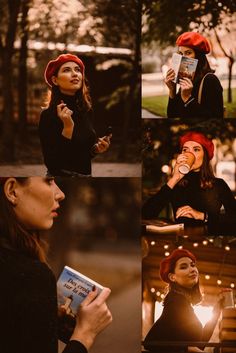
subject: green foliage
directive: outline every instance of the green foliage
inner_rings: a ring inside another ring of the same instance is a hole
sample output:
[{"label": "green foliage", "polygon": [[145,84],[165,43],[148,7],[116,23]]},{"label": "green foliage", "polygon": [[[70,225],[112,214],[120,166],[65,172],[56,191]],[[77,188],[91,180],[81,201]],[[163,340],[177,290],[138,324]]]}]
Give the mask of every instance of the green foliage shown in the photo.
[{"label": "green foliage", "polygon": [[216,0],[202,0],[198,1],[180,0],[143,0],[143,41],[150,43],[153,41],[159,41],[160,44],[174,44],[177,37],[180,33],[196,28],[200,25],[205,29],[211,29],[222,23],[223,15],[230,15],[236,12],[236,2],[233,0],[224,0],[220,1]]},{"label": "green foliage", "polygon": [[[155,114],[159,116],[166,117],[166,113],[168,101],[168,95],[159,95],[161,96],[143,97],[142,100],[142,107]],[[227,103],[227,89],[224,89],[223,94],[224,100],[224,104],[226,108],[226,117],[229,118],[236,118],[236,88],[232,88],[232,98],[233,102],[231,103]]]}]

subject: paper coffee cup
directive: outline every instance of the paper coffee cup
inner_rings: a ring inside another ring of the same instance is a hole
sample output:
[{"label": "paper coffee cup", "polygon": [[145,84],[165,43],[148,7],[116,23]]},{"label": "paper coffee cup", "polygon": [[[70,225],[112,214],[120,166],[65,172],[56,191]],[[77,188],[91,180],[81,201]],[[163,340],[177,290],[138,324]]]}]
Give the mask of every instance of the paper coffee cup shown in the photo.
[{"label": "paper coffee cup", "polygon": [[195,158],[194,154],[190,152],[186,152],[182,153],[187,157],[187,159],[184,163],[179,166],[179,168],[178,168],[180,173],[185,174],[189,173],[190,170],[193,164],[194,164]]},{"label": "paper coffee cup", "polygon": [[224,302],[223,304],[224,308],[234,308],[235,306],[234,301],[233,290],[230,288],[223,288],[221,292],[224,298]]}]

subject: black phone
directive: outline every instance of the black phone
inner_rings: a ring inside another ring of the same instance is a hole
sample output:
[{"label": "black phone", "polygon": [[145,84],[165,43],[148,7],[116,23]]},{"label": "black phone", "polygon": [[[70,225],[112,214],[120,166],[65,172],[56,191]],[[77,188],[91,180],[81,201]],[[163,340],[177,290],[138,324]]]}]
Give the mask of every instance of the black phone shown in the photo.
[{"label": "black phone", "polygon": [[112,135],[112,126],[108,126],[107,130],[106,131],[105,136],[109,136]]}]

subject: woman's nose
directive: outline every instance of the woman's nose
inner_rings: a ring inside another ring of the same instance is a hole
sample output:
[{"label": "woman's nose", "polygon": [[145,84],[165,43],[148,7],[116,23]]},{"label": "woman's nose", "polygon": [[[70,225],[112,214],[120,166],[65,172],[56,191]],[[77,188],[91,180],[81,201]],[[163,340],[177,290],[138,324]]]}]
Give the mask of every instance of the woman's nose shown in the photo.
[{"label": "woman's nose", "polygon": [[61,201],[64,199],[65,199],[65,195],[59,187],[55,184],[56,189],[55,192],[55,199],[60,202]]}]

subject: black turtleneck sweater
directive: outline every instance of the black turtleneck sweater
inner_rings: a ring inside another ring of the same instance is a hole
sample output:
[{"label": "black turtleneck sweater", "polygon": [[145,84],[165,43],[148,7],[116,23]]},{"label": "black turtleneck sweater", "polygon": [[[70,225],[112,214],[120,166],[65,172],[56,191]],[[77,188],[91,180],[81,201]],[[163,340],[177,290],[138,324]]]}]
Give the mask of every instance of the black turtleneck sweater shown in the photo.
[{"label": "black turtleneck sweater", "polygon": [[[54,275],[47,265],[20,252],[0,246],[0,352],[5,353],[58,353],[58,332],[57,305],[56,282]],[[86,349],[79,341],[70,341],[65,349],[62,353],[87,353]]]},{"label": "black turtleneck sweater", "polygon": [[[191,172],[183,178],[189,183],[185,187],[178,184],[172,189],[166,184],[153,196],[146,201],[143,206],[142,213],[143,219],[152,219],[156,218],[164,207],[170,203],[173,207],[174,217],[178,208],[187,205],[200,212],[207,213],[208,217],[208,225],[212,231],[228,230],[232,231],[232,227],[236,232],[236,201],[230,189],[223,179],[215,178],[213,183],[213,187],[209,189],[202,189],[200,186],[200,176],[199,172]],[[191,224],[200,224],[204,221],[198,221],[184,217],[176,219],[177,222]],[[224,213],[221,212],[222,205],[224,208]]]},{"label": "black turtleneck sweater", "polygon": [[62,135],[63,123],[57,115],[57,109],[56,105],[52,105],[47,109],[43,110],[40,117],[39,128],[39,132],[44,160],[50,174],[53,175],[63,175],[62,169],[63,170],[80,173],[80,174],[89,175],[91,174],[91,163],[92,155],[91,151],[92,147],[96,142],[96,134],[91,124],[91,111],[80,110],[76,101],[76,97],[61,94],[60,99],[64,101],[68,108],[73,111],[72,118],[74,122],[74,128],[72,138],[68,139]]},{"label": "black turtleneck sweater", "polygon": [[201,104],[198,103],[198,94],[201,81],[194,83],[192,93],[190,98],[186,103],[182,102],[180,89],[174,98],[169,98],[167,110],[167,114],[168,118],[179,118],[195,120],[222,119],[224,114],[223,99],[223,90],[219,80],[214,74],[208,74],[204,79],[203,87],[202,92]]}]

